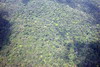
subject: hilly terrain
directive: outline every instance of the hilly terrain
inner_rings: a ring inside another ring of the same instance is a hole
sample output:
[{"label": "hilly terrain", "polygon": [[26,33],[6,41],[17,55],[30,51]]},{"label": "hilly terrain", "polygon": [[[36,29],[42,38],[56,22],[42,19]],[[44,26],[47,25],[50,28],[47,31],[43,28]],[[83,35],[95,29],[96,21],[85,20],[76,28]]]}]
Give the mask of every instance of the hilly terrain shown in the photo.
[{"label": "hilly terrain", "polygon": [[0,0],[0,67],[99,67],[100,65],[100,0]]}]

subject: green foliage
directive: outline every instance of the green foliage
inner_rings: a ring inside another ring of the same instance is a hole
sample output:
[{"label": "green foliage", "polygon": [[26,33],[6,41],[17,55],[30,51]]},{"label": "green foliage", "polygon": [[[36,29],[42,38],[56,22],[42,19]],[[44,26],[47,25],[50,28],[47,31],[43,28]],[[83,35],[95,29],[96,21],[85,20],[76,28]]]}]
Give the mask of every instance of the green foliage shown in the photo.
[{"label": "green foliage", "polygon": [[[97,31],[98,28],[99,30],[99,24],[94,25],[90,23],[92,21],[88,19],[92,19],[93,21],[93,17],[90,17],[92,16],[88,14],[79,10],[72,8],[67,5],[62,4],[49,0],[30,0],[26,6],[24,6],[24,4],[20,2],[15,4],[11,3],[7,3],[5,2],[6,6],[5,4],[6,9],[12,9],[13,11],[13,12],[8,19],[12,25],[11,30],[11,34],[9,38],[10,42],[9,45],[7,45],[3,47],[4,49],[0,51],[0,65],[2,65],[2,67],[17,67],[15,66],[24,67],[74,67],[82,61],[84,61],[85,58],[87,54],[85,54],[89,49],[87,43],[96,42],[94,41],[99,41],[98,35],[100,32]],[[81,44],[77,44],[77,46],[76,47],[76,43],[79,43]],[[86,43],[86,45],[82,44],[82,43]],[[79,56],[78,54],[79,52]],[[13,7],[15,8],[12,8]],[[78,47],[80,48],[77,48]]]}]

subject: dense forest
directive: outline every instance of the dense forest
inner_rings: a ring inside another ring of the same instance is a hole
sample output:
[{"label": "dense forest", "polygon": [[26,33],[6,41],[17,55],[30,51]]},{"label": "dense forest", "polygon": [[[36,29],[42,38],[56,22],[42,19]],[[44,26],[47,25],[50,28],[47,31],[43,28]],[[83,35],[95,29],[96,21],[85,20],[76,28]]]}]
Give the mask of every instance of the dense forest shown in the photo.
[{"label": "dense forest", "polygon": [[100,67],[100,0],[0,0],[0,67]]}]

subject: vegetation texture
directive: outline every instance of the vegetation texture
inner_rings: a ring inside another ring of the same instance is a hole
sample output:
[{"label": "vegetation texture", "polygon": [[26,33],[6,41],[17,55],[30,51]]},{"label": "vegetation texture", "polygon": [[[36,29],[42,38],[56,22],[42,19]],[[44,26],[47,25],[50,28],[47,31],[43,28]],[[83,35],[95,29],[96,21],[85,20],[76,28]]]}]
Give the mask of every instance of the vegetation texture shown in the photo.
[{"label": "vegetation texture", "polygon": [[50,0],[0,0],[0,67],[99,67],[100,65],[100,17],[100,1],[98,0]]}]

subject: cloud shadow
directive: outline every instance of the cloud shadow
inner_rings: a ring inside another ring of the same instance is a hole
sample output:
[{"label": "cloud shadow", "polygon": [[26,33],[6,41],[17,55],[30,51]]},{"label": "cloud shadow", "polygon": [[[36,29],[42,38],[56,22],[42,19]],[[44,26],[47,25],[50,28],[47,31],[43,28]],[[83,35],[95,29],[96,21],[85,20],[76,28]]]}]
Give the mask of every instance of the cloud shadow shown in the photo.
[{"label": "cloud shadow", "polygon": [[[80,62],[77,66],[80,67],[99,67],[100,66],[99,62],[100,64],[100,42],[98,41],[96,42],[92,42],[89,44],[87,44],[87,46],[88,47],[80,47],[78,44],[77,46],[78,51],[79,49],[81,50],[77,52],[79,52],[78,56],[79,55],[80,55],[86,58]],[[86,45],[85,43],[80,45]],[[85,49],[87,51],[84,51]],[[83,48],[84,50],[82,50]]]},{"label": "cloud shadow", "polygon": [[8,12],[4,11],[5,10],[0,10],[0,50],[1,50],[3,46],[8,44],[9,40],[9,36],[11,31],[10,30],[10,26],[11,26],[8,20],[5,19],[4,16],[8,16]]}]

